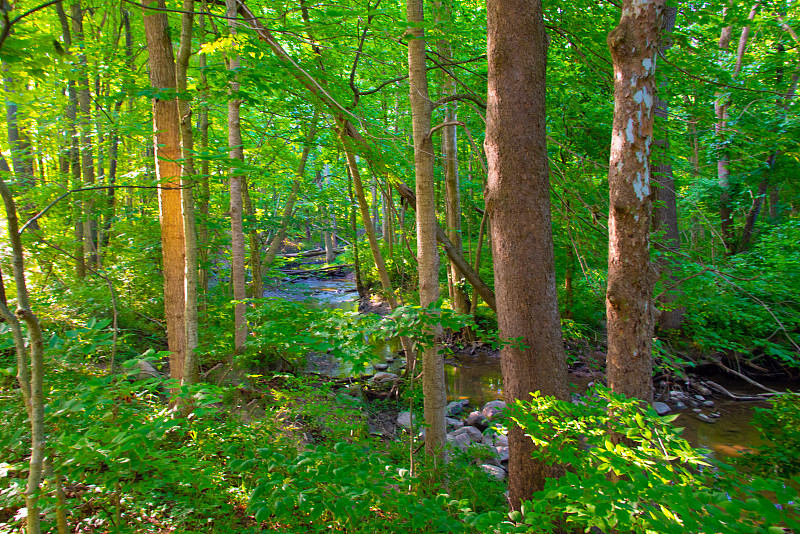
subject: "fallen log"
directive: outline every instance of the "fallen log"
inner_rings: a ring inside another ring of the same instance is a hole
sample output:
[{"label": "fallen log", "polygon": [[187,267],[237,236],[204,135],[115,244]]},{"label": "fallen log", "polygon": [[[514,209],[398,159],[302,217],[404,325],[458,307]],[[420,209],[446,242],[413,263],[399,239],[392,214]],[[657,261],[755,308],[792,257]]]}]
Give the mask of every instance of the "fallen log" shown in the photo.
[{"label": "fallen log", "polygon": [[[437,241],[441,244],[450,259],[459,269],[485,302],[493,311],[497,311],[495,294],[488,285],[484,283],[480,277],[473,269],[471,265],[466,261],[461,253],[457,251],[452,243],[447,237],[439,224],[437,222],[436,231]],[[416,205],[415,193],[405,184],[400,182],[394,185],[402,197],[406,199],[412,208]]]},{"label": "fallen log", "polygon": [[[287,258],[305,258],[326,255],[326,250],[318,248],[316,249],[308,250],[295,253],[279,254],[278,257]],[[340,248],[337,248],[333,250],[336,254],[344,252],[344,249]]]}]

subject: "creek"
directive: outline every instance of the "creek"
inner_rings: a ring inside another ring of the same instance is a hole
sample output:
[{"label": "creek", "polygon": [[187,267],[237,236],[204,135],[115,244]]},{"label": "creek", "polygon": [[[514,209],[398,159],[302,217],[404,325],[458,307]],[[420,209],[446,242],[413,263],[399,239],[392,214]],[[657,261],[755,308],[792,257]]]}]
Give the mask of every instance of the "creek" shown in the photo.
[{"label": "creek", "polygon": [[[767,406],[766,402],[762,403],[734,401],[724,398],[715,398],[713,411],[722,415],[712,424],[699,420],[691,408],[677,412],[680,416],[672,423],[677,427],[684,428],[683,435],[692,445],[710,450],[715,457],[722,459],[738,456],[745,450],[758,444],[760,440],[758,431],[751,424],[754,406]],[[459,399],[469,399],[471,405],[479,407],[490,401],[503,398],[501,369],[499,357],[495,355],[478,355],[474,356],[460,356],[458,360],[447,358],[445,367],[448,392],[448,402]],[[346,279],[308,279],[293,283],[285,284],[278,289],[265,292],[265,296],[285,298],[304,301],[316,308],[327,309],[340,309],[353,312],[358,312],[358,295],[353,282]],[[389,367],[388,372],[401,373],[402,360],[396,357],[399,346],[398,340],[387,340],[376,344],[372,349],[372,364],[384,364],[389,356],[395,360]],[[316,370],[335,375],[346,375],[350,370],[344,363],[315,359],[313,365]],[[714,377],[715,381],[730,389],[745,393],[758,393],[743,387],[741,383],[728,380],[723,377]],[[576,393],[585,391],[591,379],[576,377],[570,373],[570,380]]]}]

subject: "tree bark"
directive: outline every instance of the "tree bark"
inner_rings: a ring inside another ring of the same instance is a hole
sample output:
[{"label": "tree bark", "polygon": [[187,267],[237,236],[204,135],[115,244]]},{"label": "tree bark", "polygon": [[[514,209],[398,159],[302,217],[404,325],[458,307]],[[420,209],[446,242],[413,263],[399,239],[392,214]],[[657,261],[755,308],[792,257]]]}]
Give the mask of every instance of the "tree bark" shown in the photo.
[{"label": "tree bark", "polygon": [[[490,220],[497,301],[497,315],[501,338],[520,339],[522,344],[504,346],[500,353],[506,403],[528,399],[531,392],[537,391],[564,400],[569,398],[566,369],[557,299],[549,188],[549,170],[546,145],[546,122],[545,101],[547,44],[540,0],[487,0],[487,30],[488,88],[485,147],[488,163],[488,180],[486,192],[486,207]],[[543,488],[546,478],[559,471],[532,460],[534,444],[515,424],[509,431],[509,498],[511,507],[516,509],[536,491]]]},{"label": "tree bark", "polygon": [[199,369],[195,353],[198,343],[198,320],[197,297],[198,273],[198,254],[194,198],[193,194],[196,182],[196,175],[194,163],[194,147],[191,106],[184,96],[187,90],[187,77],[192,40],[194,0],[183,0],[183,12],[181,16],[181,32],[179,49],[176,64],[176,83],[179,96],[178,103],[179,111],[183,161],[181,187],[182,218],[185,242],[184,297],[186,348],[183,383],[192,384],[199,380]]},{"label": "tree bark", "polygon": [[[181,167],[178,162],[181,157],[179,112],[177,99],[174,95],[176,90],[176,71],[166,12],[147,8],[165,9],[164,0],[151,0],[143,7],[144,23],[148,49],[151,85],[157,94],[153,99],[153,122],[156,174],[159,185],[158,189],[164,278],[164,298],[170,360],[170,376],[179,382],[183,381],[186,349],[184,289],[185,244],[181,194]],[[161,98],[158,93],[163,91],[166,95]]]},{"label": "tree bark", "polygon": [[609,33],[608,44],[614,64],[615,104],[609,167],[609,234],[608,285],[606,299],[608,337],[607,376],[610,387],[616,392],[651,403],[653,394],[652,381],[652,341],[654,325],[654,310],[652,295],[657,273],[649,258],[651,222],[651,149],[656,99],[655,69],[664,0],[625,0],[619,25]]},{"label": "tree bark", "polygon": [[[410,38],[408,45],[408,56],[416,183],[417,247],[420,303],[424,309],[439,299],[439,257],[436,242],[436,231],[437,227],[433,169],[433,145],[431,131],[432,104],[429,97],[426,64],[426,46],[422,24],[424,23],[424,9],[423,0],[407,0],[407,19],[410,24],[407,34]],[[446,430],[445,414],[446,390],[443,358],[438,351],[438,346],[424,348],[423,357],[423,371],[424,416],[426,424],[425,445],[426,453],[438,459],[443,459]]]},{"label": "tree bark", "polygon": [[[243,178],[240,170],[233,168],[231,172],[230,183],[231,253],[232,262],[231,275],[233,286],[234,314],[234,354],[240,354],[244,352],[247,335],[247,325],[245,315],[245,304],[246,292],[244,263],[245,259],[242,207],[242,200]],[[240,110],[241,102],[236,95],[240,86],[235,77],[231,83],[228,104],[228,142],[230,159],[244,161],[243,148],[240,125]],[[236,0],[227,0],[227,14],[231,35],[236,35]],[[228,67],[230,71],[236,71],[239,67],[240,60],[237,54],[231,59]]]}]

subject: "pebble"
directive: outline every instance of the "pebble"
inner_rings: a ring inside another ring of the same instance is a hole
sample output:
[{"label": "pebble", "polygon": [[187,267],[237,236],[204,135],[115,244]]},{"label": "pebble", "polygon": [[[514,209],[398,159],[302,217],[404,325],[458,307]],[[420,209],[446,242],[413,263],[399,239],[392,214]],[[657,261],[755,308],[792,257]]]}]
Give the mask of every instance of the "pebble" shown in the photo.
[{"label": "pebble", "polygon": [[687,409],[687,408],[686,404],[681,401],[676,401],[675,406],[676,410],[683,410]]},{"label": "pebble", "polygon": [[714,405],[714,401],[710,400],[707,400],[703,402],[703,405],[706,407],[713,407]]},{"label": "pebble", "polygon": [[702,409],[698,408],[694,408],[692,409],[695,413],[699,413],[702,412]]},{"label": "pebble", "polygon": [[716,419],[712,418],[705,414],[701,413],[700,413],[696,415],[698,419],[706,423],[712,424],[716,422]]},{"label": "pebble", "polygon": [[701,395],[694,395],[694,399],[695,399],[700,402],[704,402],[705,400],[705,398]]}]

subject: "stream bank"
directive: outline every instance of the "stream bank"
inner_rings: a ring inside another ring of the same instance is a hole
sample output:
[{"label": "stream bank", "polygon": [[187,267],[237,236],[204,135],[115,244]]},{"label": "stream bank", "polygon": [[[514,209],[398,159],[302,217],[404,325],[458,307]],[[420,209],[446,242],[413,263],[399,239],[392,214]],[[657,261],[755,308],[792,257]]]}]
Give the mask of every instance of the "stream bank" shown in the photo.
[{"label": "stream bank", "polygon": [[[657,383],[657,408],[665,414],[670,413],[679,415],[673,425],[684,429],[683,436],[694,446],[710,450],[713,455],[721,459],[736,456],[760,443],[760,437],[756,428],[751,425],[754,407],[768,407],[767,401],[736,401],[712,391],[699,379],[678,384]],[[478,344],[459,349],[445,359],[445,365],[448,402],[461,402],[472,410],[481,410],[486,404],[503,399],[502,376],[498,351]],[[265,292],[265,296],[303,300],[317,308],[378,313],[389,311],[378,301],[360,304],[354,282],[347,278],[318,279],[310,278],[283,285],[279,288]],[[594,380],[602,380],[603,373],[594,369],[593,360],[603,359],[605,355],[596,348],[586,348],[585,358],[580,358],[570,366],[569,379],[575,393],[582,394]],[[395,339],[373,345],[371,367],[367,372],[368,376],[378,373],[401,374],[405,361],[397,355],[400,348]],[[347,366],[325,355],[310,355],[308,371],[340,378],[349,372]],[[760,393],[746,383],[729,377],[716,375],[707,379],[728,389],[747,396]],[[796,384],[772,384],[777,389],[796,388]],[[389,430],[384,420],[380,425],[383,430]],[[388,414],[378,419],[391,419]]]}]

